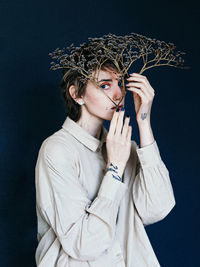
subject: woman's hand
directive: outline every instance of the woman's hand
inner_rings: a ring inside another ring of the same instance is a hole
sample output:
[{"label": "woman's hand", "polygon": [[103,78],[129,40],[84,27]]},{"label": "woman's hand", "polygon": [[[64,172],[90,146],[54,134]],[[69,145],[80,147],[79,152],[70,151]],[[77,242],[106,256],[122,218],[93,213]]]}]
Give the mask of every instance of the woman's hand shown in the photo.
[{"label": "woman's hand", "polygon": [[129,158],[131,149],[131,144],[132,126],[129,125],[130,117],[126,117],[126,118],[123,126],[124,110],[120,110],[119,112],[115,111],[113,115],[113,117],[111,121],[109,131],[107,135],[106,143],[107,153],[108,162],[107,163],[107,168],[111,163],[114,165],[118,167],[118,173],[122,176],[123,173],[127,162]]},{"label": "woman's hand", "polygon": [[133,97],[135,106],[136,118],[138,123],[142,123],[144,121],[148,120],[149,123],[150,121],[150,116],[151,108],[155,93],[149,82],[145,76],[136,73],[130,74],[130,77],[126,79],[130,82],[126,85],[128,90],[133,92]]}]

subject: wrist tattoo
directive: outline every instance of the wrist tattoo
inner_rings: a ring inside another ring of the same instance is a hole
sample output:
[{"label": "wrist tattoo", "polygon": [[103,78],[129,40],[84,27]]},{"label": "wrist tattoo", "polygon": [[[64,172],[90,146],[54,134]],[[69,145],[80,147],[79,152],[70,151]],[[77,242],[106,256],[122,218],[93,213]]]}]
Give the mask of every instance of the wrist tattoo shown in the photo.
[{"label": "wrist tattoo", "polygon": [[115,171],[119,168],[116,166],[115,166],[111,163],[110,162],[110,167],[106,169],[108,170],[106,171],[110,171],[115,173],[114,175],[112,172],[112,177],[120,181],[122,181],[122,178],[118,175],[118,171]]},{"label": "wrist tattoo", "polygon": [[147,113],[143,113],[142,112],[141,117],[142,120],[146,119],[147,115]]}]

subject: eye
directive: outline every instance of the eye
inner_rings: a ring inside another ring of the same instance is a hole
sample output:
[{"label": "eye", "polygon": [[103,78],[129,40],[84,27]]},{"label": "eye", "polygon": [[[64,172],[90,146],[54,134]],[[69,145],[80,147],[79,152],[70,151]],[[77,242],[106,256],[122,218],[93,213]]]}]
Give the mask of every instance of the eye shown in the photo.
[{"label": "eye", "polygon": [[109,89],[104,87],[106,86],[109,86],[109,84],[102,84],[100,87],[103,89]]},{"label": "eye", "polygon": [[121,81],[119,81],[118,84],[119,87],[123,87],[123,82]]}]

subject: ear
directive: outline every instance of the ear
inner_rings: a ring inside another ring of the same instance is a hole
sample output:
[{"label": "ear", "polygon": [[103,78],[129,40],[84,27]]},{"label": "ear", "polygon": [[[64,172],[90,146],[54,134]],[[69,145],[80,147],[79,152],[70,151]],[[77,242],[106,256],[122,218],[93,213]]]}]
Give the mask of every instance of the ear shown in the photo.
[{"label": "ear", "polygon": [[78,104],[81,99],[82,101],[82,98],[77,98],[76,95],[76,89],[74,85],[71,85],[69,88],[69,92],[71,96],[74,100],[74,102],[75,100]]}]

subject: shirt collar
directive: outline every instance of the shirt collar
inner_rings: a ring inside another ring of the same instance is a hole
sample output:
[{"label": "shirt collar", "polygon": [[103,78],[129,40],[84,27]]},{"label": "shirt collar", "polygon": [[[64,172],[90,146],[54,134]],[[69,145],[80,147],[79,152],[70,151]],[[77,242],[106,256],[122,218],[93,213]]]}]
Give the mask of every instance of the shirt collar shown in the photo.
[{"label": "shirt collar", "polygon": [[89,134],[87,131],[74,121],[68,117],[67,117],[64,122],[62,126],[62,128],[66,130],[67,131],[80,142],[88,148],[93,151],[95,151],[100,150],[103,144],[104,143],[106,142],[106,138],[107,134],[108,133],[106,128],[102,125],[101,131],[100,140]]}]

